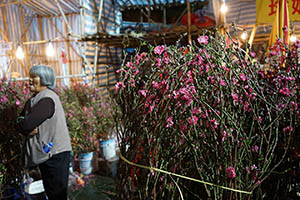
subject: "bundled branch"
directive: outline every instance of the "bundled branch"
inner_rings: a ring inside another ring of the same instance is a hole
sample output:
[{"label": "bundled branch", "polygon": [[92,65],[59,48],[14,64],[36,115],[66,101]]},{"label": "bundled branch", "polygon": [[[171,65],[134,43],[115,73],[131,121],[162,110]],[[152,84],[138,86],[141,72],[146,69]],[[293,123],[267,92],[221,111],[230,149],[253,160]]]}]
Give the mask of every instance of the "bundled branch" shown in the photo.
[{"label": "bundled branch", "polygon": [[[298,98],[299,76],[299,45],[295,45],[291,52],[278,41],[277,47],[271,50],[270,57],[269,71],[262,65],[256,62],[254,52],[247,53],[249,49],[242,49],[237,41],[232,39],[230,35],[225,37],[206,32],[189,46],[149,46],[146,52],[136,52],[135,56],[120,69],[120,81],[116,85],[119,103],[121,107],[123,128],[119,136],[121,140],[121,154],[130,161],[137,164],[155,168],[209,182],[214,186],[202,184],[134,166],[121,161],[119,168],[118,187],[119,199],[178,199],[180,195],[185,199],[246,199],[261,195],[258,189],[272,174],[276,168],[282,164],[289,153],[298,148],[295,142],[299,128],[299,114],[298,107],[300,102]],[[236,190],[235,192],[218,186],[228,187]],[[238,191],[247,191],[253,195],[246,194]]]}]

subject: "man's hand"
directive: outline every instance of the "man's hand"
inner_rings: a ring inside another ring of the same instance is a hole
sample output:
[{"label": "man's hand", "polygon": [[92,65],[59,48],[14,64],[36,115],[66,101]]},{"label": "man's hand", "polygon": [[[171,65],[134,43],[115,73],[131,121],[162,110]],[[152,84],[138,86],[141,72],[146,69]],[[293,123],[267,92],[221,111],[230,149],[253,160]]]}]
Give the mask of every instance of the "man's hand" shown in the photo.
[{"label": "man's hand", "polygon": [[28,134],[31,136],[36,135],[38,132],[38,128],[36,128],[31,132]]}]

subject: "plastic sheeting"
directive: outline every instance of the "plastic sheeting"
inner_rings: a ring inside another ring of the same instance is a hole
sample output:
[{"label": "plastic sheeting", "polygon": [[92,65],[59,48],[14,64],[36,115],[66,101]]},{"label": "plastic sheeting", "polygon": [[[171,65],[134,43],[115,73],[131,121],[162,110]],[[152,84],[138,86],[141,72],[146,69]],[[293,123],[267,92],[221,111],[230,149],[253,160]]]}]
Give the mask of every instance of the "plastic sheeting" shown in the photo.
[{"label": "plastic sheeting", "polygon": [[[97,30],[97,23],[100,4],[100,0],[83,0],[83,7],[84,9],[83,18],[81,18],[79,1],[71,0],[59,0],[57,1],[65,15],[68,25],[66,23],[55,0],[25,0],[18,4],[9,4],[5,1],[0,2],[0,77],[6,76],[10,78],[13,73],[18,77],[27,77],[30,66],[37,64],[46,64],[51,66],[55,69],[57,76],[82,74],[84,65],[83,64],[82,56],[86,53],[87,61],[91,63],[90,67],[94,67],[95,49],[95,44],[80,43],[76,41],[80,38],[67,36],[69,32],[75,35],[94,34]],[[97,59],[98,64],[96,72],[100,74],[99,80],[103,85],[107,82],[112,85],[116,80],[114,73],[116,67],[120,62],[121,50],[113,48],[99,49]],[[119,28],[116,24],[116,12],[112,0],[104,0],[103,4],[101,21],[99,31],[114,34]],[[19,44],[25,53],[25,57],[22,61],[15,58],[15,52]],[[53,57],[46,57],[45,50],[50,41],[55,49],[55,53]],[[64,85],[68,85],[71,80],[66,78],[60,82]],[[108,72],[103,73],[103,68],[108,69]],[[81,78],[72,78],[72,80],[77,80]],[[24,21],[24,26],[21,22]]]},{"label": "plastic sheeting", "polygon": [[[0,48],[0,57],[1,63],[0,67],[1,77],[5,74],[9,77],[15,72],[17,72],[19,77],[27,77],[28,73],[29,67],[35,64],[47,64],[53,67],[58,75],[65,75],[62,73],[61,56],[61,49],[68,49],[68,61],[70,69],[68,70],[74,73],[81,73],[82,62],[79,56],[79,48],[72,39],[69,43],[70,47],[65,42],[61,42],[67,37],[68,30],[66,28],[65,23],[57,6],[54,1],[38,0],[34,0],[32,1],[23,1],[23,4],[15,4],[3,6],[0,9],[0,29],[3,34],[0,34],[0,44],[8,44],[9,48],[5,50]],[[63,1],[66,3],[60,3],[72,30],[73,34],[77,34],[80,35],[80,29],[79,24],[80,19],[79,12],[79,6],[77,1]],[[44,51],[49,41],[54,41],[53,44],[55,51],[55,55],[51,58],[46,56]],[[20,45],[25,53],[25,57],[22,61],[15,58],[15,52],[18,45]],[[3,1],[1,5],[6,5]],[[37,41],[47,41],[43,43]]]}]

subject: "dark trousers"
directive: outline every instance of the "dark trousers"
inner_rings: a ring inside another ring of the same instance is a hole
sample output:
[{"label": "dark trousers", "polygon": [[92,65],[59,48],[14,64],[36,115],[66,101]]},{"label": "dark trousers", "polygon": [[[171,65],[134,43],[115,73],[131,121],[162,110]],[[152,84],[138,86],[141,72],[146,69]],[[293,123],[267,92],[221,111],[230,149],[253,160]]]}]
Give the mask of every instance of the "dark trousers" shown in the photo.
[{"label": "dark trousers", "polygon": [[49,200],[67,200],[68,181],[69,175],[70,151],[64,152],[54,155],[48,160],[43,163],[40,164],[39,167],[41,174],[45,191],[46,195],[47,195]]}]

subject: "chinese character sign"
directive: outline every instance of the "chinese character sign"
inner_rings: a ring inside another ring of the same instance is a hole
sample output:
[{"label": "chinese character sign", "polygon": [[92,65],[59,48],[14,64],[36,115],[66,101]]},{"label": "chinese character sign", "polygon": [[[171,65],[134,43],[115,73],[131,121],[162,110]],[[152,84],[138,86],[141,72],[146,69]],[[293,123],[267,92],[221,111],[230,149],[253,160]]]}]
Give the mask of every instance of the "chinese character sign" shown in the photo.
[{"label": "chinese character sign", "polygon": [[289,16],[287,0],[279,0],[277,4],[276,14],[275,15],[269,42],[269,45],[270,47],[276,42],[277,38],[281,38],[281,39],[285,44],[289,44]]},{"label": "chinese character sign", "polygon": [[[276,14],[278,3],[279,0],[256,0],[256,19],[257,23],[273,23],[274,19],[274,18]],[[300,21],[300,0],[288,0],[288,4],[289,16],[290,21]]]}]

